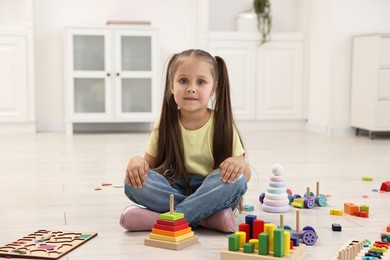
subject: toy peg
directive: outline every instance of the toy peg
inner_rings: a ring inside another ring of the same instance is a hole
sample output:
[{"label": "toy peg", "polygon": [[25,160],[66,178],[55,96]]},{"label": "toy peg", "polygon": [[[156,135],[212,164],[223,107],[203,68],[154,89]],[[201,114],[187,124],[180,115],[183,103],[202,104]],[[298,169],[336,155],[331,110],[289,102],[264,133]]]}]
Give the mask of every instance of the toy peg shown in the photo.
[{"label": "toy peg", "polygon": [[316,197],[320,196],[319,195],[319,183],[317,180],[316,185]]},{"label": "toy peg", "polygon": [[172,215],[174,212],[174,195],[172,194],[170,194],[170,214]]},{"label": "toy peg", "polygon": [[310,196],[310,187],[307,187],[306,197],[309,198]]},{"label": "toy peg", "polygon": [[284,215],[281,214],[280,217],[280,228],[282,228],[283,230],[284,226]]},{"label": "toy peg", "polygon": [[296,231],[299,232],[300,228],[300,213],[298,209],[296,212]]}]

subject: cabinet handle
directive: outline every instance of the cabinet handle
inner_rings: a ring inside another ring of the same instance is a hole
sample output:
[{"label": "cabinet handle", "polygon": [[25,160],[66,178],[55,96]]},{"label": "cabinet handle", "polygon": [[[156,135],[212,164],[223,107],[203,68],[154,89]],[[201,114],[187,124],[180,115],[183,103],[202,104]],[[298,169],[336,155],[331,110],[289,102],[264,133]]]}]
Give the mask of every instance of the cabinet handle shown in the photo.
[{"label": "cabinet handle", "polygon": [[110,77],[110,73],[107,73],[107,77]]},{"label": "cabinet handle", "polygon": [[120,76],[120,73],[115,74],[118,76]]}]

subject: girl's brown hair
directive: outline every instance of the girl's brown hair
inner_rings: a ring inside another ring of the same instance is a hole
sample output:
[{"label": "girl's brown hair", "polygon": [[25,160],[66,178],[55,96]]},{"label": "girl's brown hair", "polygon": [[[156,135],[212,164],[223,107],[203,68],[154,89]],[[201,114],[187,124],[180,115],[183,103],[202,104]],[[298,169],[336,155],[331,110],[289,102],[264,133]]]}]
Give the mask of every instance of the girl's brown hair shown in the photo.
[{"label": "girl's brown hair", "polygon": [[216,87],[215,94],[216,92],[214,111],[214,117],[215,123],[214,128],[213,147],[214,169],[217,169],[222,162],[227,158],[232,156],[234,122],[231,105],[230,92],[230,84],[226,65],[223,59],[217,56],[215,58],[205,51],[197,49],[190,49],[174,55],[170,58],[167,66],[164,96],[158,131],[157,166],[156,171],[161,173],[173,184],[177,182],[181,176],[184,178],[187,188],[187,196],[191,193],[189,182],[189,174],[185,168],[183,146],[179,122],[179,115],[178,106],[171,91],[172,86],[175,73],[183,58],[190,57],[199,57],[210,63],[212,68],[211,72],[214,78]]}]

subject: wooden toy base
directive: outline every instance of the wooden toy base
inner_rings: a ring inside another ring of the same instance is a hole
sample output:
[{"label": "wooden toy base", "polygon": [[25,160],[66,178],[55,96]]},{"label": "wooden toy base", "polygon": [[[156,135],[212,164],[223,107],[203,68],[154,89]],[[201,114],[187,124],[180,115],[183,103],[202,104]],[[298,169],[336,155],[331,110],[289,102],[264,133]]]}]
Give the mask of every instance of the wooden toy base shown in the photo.
[{"label": "wooden toy base", "polygon": [[271,254],[266,256],[262,255],[258,255],[258,251],[256,249],[254,253],[248,254],[250,253],[243,253],[243,249],[239,249],[241,250],[236,252],[226,250],[222,251],[221,252],[221,260],[242,260],[246,259],[251,260],[249,259],[258,260],[266,260],[270,259],[275,260],[282,259],[295,260],[297,259],[305,253],[306,249],[306,245],[302,244],[301,243],[298,247],[294,247],[294,249],[290,251],[290,254],[283,257],[275,257]]},{"label": "wooden toy base", "polygon": [[193,236],[193,237],[186,239],[180,242],[169,242],[160,240],[150,239],[148,238],[144,240],[144,245],[149,246],[161,248],[165,249],[176,250],[180,250],[191,245],[198,243],[198,238],[197,236]]},{"label": "wooden toy base", "polygon": [[46,230],[39,230],[4,246],[0,246],[0,257],[5,257],[47,259],[57,259],[68,253],[97,235],[97,233],[91,232],[56,231]]}]

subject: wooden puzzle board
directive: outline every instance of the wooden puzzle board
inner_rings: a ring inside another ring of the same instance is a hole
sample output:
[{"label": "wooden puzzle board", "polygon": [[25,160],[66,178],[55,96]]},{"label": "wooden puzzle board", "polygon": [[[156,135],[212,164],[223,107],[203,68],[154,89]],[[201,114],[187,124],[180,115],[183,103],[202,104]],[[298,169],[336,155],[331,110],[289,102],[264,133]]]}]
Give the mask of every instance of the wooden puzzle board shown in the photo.
[{"label": "wooden puzzle board", "polygon": [[222,251],[221,252],[220,256],[221,256],[220,260],[287,260],[285,259],[291,260],[295,260],[297,259],[305,253],[306,249],[306,245],[302,244],[301,243],[298,247],[294,247],[294,249],[290,250],[290,254],[283,257],[275,257],[272,255],[262,256],[264,255],[258,255],[258,250],[255,250],[254,253],[243,253],[242,249],[236,252],[226,250]]},{"label": "wooden puzzle board", "polygon": [[0,247],[0,256],[7,257],[39,258],[40,259],[57,259],[68,253],[97,235],[97,233],[89,232],[58,231],[42,230],[37,231],[15,241]]}]

